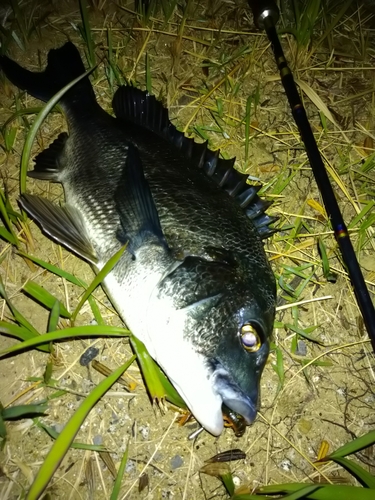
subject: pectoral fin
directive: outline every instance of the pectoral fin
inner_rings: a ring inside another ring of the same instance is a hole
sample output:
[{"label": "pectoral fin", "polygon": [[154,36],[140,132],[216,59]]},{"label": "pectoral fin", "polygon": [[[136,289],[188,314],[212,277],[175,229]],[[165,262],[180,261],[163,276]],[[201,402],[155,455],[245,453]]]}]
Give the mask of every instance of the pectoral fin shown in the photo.
[{"label": "pectoral fin", "polygon": [[139,248],[147,242],[153,241],[167,247],[160,223],[158,214],[149,185],[144,175],[143,167],[138,150],[134,145],[129,144],[128,148],[126,161],[120,181],[115,193],[115,201],[117,210],[120,217],[121,225],[117,234],[117,237],[122,244],[128,243],[128,250],[134,255]]},{"label": "pectoral fin", "polygon": [[20,204],[32,217],[41,227],[46,234],[59,243],[75,253],[80,257],[94,264],[98,261],[87,234],[84,221],[80,212],[70,205],[60,206],[54,204],[48,200],[40,197],[28,194],[23,194],[20,199]]}]

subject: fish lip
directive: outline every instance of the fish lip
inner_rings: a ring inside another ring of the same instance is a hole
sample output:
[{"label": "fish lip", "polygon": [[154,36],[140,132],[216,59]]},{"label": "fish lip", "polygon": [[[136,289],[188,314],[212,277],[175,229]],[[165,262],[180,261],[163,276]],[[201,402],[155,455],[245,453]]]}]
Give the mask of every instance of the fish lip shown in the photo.
[{"label": "fish lip", "polygon": [[253,401],[253,399],[245,394],[238,385],[231,377],[228,371],[218,362],[212,374],[212,381],[215,392],[221,397],[222,401],[229,409],[242,416],[245,420],[247,425],[251,425],[254,421],[257,415],[257,403]]}]

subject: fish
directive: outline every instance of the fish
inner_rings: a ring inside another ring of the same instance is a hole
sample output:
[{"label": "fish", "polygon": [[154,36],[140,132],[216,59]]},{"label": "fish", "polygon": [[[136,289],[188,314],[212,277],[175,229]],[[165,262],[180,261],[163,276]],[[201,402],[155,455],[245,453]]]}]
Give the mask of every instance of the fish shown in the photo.
[{"label": "fish", "polygon": [[[36,156],[34,168],[27,173],[30,178],[62,183],[66,203],[58,205],[45,198],[27,193],[21,195],[19,202],[46,235],[88,262],[97,273],[120,248],[126,247],[118,262],[101,284],[125,324],[144,345],[177,390],[200,425],[215,437],[223,431],[223,407],[241,416],[249,426],[255,420],[260,401],[260,380],[269,352],[275,314],[276,291],[275,278],[266,255],[263,240],[274,231],[275,217],[265,213],[271,203],[258,195],[260,186],[247,184],[248,176],[234,169],[234,159],[224,160],[205,143],[198,143],[177,130],[170,120],[167,109],[154,96],[131,85],[120,86],[114,93],[112,104],[114,116],[106,112],[98,103],[90,79],[86,76],[62,96],[59,103],[67,120],[68,132],[61,132],[50,146]],[[0,57],[0,69],[13,84],[39,100],[47,101],[58,91],[86,71],[79,51],[69,40],[62,47],[48,51],[46,69],[41,72],[30,71],[6,56]]]}]

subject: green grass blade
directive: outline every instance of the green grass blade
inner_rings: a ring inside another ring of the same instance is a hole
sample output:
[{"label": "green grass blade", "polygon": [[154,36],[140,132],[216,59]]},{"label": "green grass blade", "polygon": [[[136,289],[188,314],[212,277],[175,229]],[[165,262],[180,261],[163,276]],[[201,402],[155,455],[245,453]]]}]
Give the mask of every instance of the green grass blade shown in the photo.
[{"label": "green grass blade", "polygon": [[43,381],[46,386],[48,385],[52,385],[53,364],[51,360],[49,360],[46,365],[46,367],[43,374]]},{"label": "green grass blade", "polygon": [[147,388],[151,398],[154,401],[161,401],[165,398],[173,404],[182,408],[186,408],[186,404],[177,392],[164,374],[149,354],[143,343],[133,336],[131,336],[130,341],[134,351],[137,355],[137,359]]},{"label": "green grass blade", "polygon": [[3,129],[2,135],[3,135],[5,146],[5,151],[10,153],[13,149],[17,133],[18,128],[16,127],[8,127],[5,129]]},{"label": "green grass blade", "polygon": [[12,245],[18,246],[19,243],[17,239],[4,227],[0,227],[0,237]]},{"label": "green grass blade", "polygon": [[[11,243],[17,246],[19,246],[18,238],[17,237],[15,233],[14,234],[13,226],[9,218],[7,208],[6,210],[6,205],[5,201],[6,199],[2,189],[0,189],[0,212],[6,226],[6,231],[11,234],[11,237],[8,236],[7,240]],[[5,233],[5,230],[1,232]]]},{"label": "green grass blade", "polygon": [[17,420],[23,418],[27,418],[34,417],[38,415],[44,415],[48,408],[47,404],[31,404],[29,405],[18,405],[3,409],[1,413],[4,420]]},{"label": "green grass blade", "polygon": [[344,3],[340,2],[336,5],[340,6],[340,8],[338,12],[333,17],[331,22],[327,27],[323,36],[319,38],[319,45],[321,45],[324,39],[331,33],[332,33],[337,24],[340,22],[348,9],[352,4],[352,0],[348,0]]},{"label": "green grass blade", "polygon": [[[71,448],[91,451],[100,452],[107,451],[103,445],[92,445],[84,443],[76,442],[72,442],[70,446]],[[52,428],[39,421],[38,419],[34,419],[35,425],[46,432],[53,440],[58,440],[56,439],[61,435]]]},{"label": "green grass blade", "polygon": [[164,15],[165,21],[165,23],[168,23],[175,9],[178,2],[178,0],[161,0],[162,7]]},{"label": "green grass blade", "polygon": [[12,37],[20,49],[24,52],[25,52],[25,47],[21,40],[20,39],[17,34],[13,29],[11,32]]},{"label": "green grass blade", "polygon": [[[61,389],[49,395],[48,396],[48,401],[55,399],[59,399],[68,394],[67,391]],[[46,385],[50,388],[54,388],[54,387],[50,385]]]},{"label": "green grass blade", "polygon": [[361,172],[366,173],[370,172],[374,167],[375,165],[375,153],[371,153],[364,161],[362,165],[361,163],[360,170]]},{"label": "green grass blade", "polygon": [[10,220],[13,224],[17,224],[17,222],[20,222],[20,224],[22,220],[22,216],[20,212],[15,211],[11,205],[9,198],[5,198],[4,196],[5,207],[8,214],[8,216]]},{"label": "green grass blade", "polygon": [[332,460],[336,458],[340,458],[360,451],[375,444],[375,430],[369,432],[363,436],[360,437],[344,445],[331,454],[325,457],[320,462]]},{"label": "green grass blade", "polygon": [[171,403],[180,408],[184,409],[188,409],[186,404],[164,373],[161,370],[157,364],[153,361],[151,357],[150,358],[155,365],[158,372],[159,379],[164,387],[165,394],[165,398]]},{"label": "green grass blade", "polygon": [[285,376],[284,363],[282,350],[280,348],[276,347],[276,364],[272,364],[272,366],[278,376],[279,380],[279,382],[277,392],[279,392],[282,388],[284,386]]},{"label": "green grass blade", "polygon": [[[36,338],[39,339],[40,337],[39,333],[34,333],[22,326],[7,322],[3,321],[0,321],[0,333],[11,337],[16,338],[22,341],[27,341],[27,340]],[[50,353],[51,351],[49,344],[42,344],[35,347],[39,350],[45,352]]]},{"label": "green grass blade", "polygon": [[228,463],[224,462],[212,462],[205,464],[202,468],[201,466],[200,472],[207,474],[211,476],[216,477],[222,481],[227,491],[232,498],[235,490],[235,486],[233,481],[233,477],[229,467]]},{"label": "green grass blade", "polygon": [[25,24],[26,20],[25,16],[22,13],[20,6],[20,2],[17,1],[19,0],[11,0],[10,4],[12,8],[15,19],[17,22],[18,27],[22,34],[25,43],[27,40],[27,33]]},{"label": "green grass blade", "polygon": [[259,495],[247,494],[241,494],[237,495],[235,494],[229,499],[232,500],[259,500],[263,498],[264,498],[268,499],[272,497],[264,497]]},{"label": "green grass blade", "polygon": [[34,107],[22,109],[17,110],[11,117],[6,120],[2,127],[2,131],[4,134],[4,131],[9,125],[11,123],[18,118],[23,116],[26,115],[33,114],[37,114],[44,108],[41,106],[37,106],[39,107]]},{"label": "green grass blade", "polygon": [[89,325],[77,327],[67,328],[63,330],[59,330],[34,337],[19,344],[0,351],[0,356],[19,352],[25,349],[38,346],[43,343],[58,341],[80,337],[97,337],[106,336],[121,337],[129,335],[129,331],[123,328],[111,326],[95,325]]},{"label": "green grass blade", "polygon": [[[117,65],[114,57],[113,48],[112,31],[111,27],[107,29],[108,56],[108,63],[106,67],[106,72],[111,92],[113,91],[114,78],[118,85],[124,85],[125,81]],[[129,31],[127,35],[124,39],[122,45],[124,50],[126,50],[126,47],[130,39],[131,35],[131,31]]]},{"label": "green grass blade", "polygon": [[136,353],[138,362],[140,366],[142,374],[144,378],[145,384],[149,392],[150,396],[153,401],[162,401],[166,396],[164,388],[162,383],[160,380],[158,371],[156,366],[154,362],[148,353],[143,343],[133,336],[131,336],[130,341],[134,351]]},{"label": "green grass blade", "polygon": [[308,498],[309,494],[310,494],[321,488],[321,485],[317,484],[315,485],[310,485],[303,487],[297,491],[291,493],[283,497],[283,500],[296,500]]},{"label": "green grass blade", "polygon": [[96,404],[133,362],[137,358],[134,354],[129,360],[96,386],[90,394],[85,399],[77,410],[67,423],[63,430],[59,435],[45,459],[33,482],[27,495],[27,500],[37,500],[47,486],[53,475],[63,459],[80,428],[89,413]]},{"label": "green grass blade", "polygon": [[318,247],[320,255],[322,260],[322,264],[323,272],[324,276],[328,282],[336,282],[337,278],[335,274],[331,272],[330,267],[329,261],[325,245],[322,239],[320,237],[318,240]]},{"label": "green grass blade", "polygon": [[22,326],[27,329],[35,335],[39,335],[39,333],[23,315],[17,310],[9,299],[8,295],[7,294],[0,274],[0,296],[4,299],[14,318],[16,322],[17,322]]},{"label": "green grass blade", "polygon": [[103,319],[99,308],[95,299],[91,294],[88,298],[88,301],[92,311],[95,319],[98,325],[105,325],[105,323],[104,319]]},{"label": "green grass blade", "polygon": [[87,288],[84,293],[82,298],[76,308],[71,318],[74,323],[76,318],[79,311],[88,298],[97,287],[104,279],[114,267],[117,263],[125,250],[127,245],[124,245],[113,255],[95,277],[91,284]]},{"label": "green grass blade", "polygon": [[[354,476],[364,487],[368,488],[375,489],[375,477],[367,471],[357,463],[351,460],[341,457],[337,457],[333,459],[334,462],[339,464]],[[374,496],[375,499],[375,493]]]},{"label": "green grass blade", "polygon": [[152,83],[151,74],[150,61],[150,57],[148,53],[146,52],[145,58],[146,72],[146,90],[150,93],[152,93]]},{"label": "green grass blade", "polygon": [[[318,500],[374,500],[374,490],[358,487],[346,485],[331,485],[320,485],[319,489],[304,496],[305,499]],[[257,491],[258,495],[276,495],[290,494],[306,487],[306,484],[302,483],[288,483],[284,484],[279,484],[260,487]],[[234,497],[237,500],[247,500],[247,495],[239,495]],[[262,498],[261,496],[257,498]]]},{"label": "green grass blade", "polygon": [[[5,423],[1,413],[0,411],[0,439],[5,440],[7,433]],[[2,449],[2,447],[3,443],[0,443],[0,449]]]},{"label": "green grass blade", "polygon": [[306,330],[304,330],[294,325],[287,323],[284,326],[306,339],[319,345],[324,346],[325,344],[321,341],[310,335],[309,334]]},{"label": "green grass blade", "polygon": [[363,218],[371,211],[375,204],[375,200],[370,200],[356,216],[352,219],[348,225],[348,229],[351,229],[355,227],[360,221]]},{"label": "green grass blade", "polygon": [[55,94],[46,104],[37,116],[26,138],[25,144],[23,149],[21,161],[20,180],[20,193],[22,194],[26,192],[26,188],[27,170],[31,155],[32,146],[39,128],[51,110],[66,92],[82,79],[86,77],[92,72],[94,68],[92,68],[75,79]]},{"label": "green grass blade", "polygon": [[117,500],[119,497],[121,486],[122,479],[124,474],[128,458],[128,454],[129,446],[127,446],[122,458],[115,481],[110,498],[110,500]]},{"label": "green grass blade", "polygon": [[374,225],[375,223],[375,214],[371,214],[361,223],[359,231],[360,234],[365,231],[370,227]]},{"label": "green grass blade", "polygon": [[[80,11],[81,15],[83,30],[83,37],[87,47],[88,53],[88,58],[87,56],[88,62],[90,67],[94,70],[96,69],[96,63],[95,48],[93,40],[92,33],[88,16],[88,8],[86,0],[79,0]],[[95,71],[94,75],[97,76]]]},{"label": "green grass blade", "polygon": [[12,35],[12,30],[8,29],[4,29],[6,28],[0,24],[0,34],[2,34],[2,41],[0,49],[0,55],[5,55],[8,49],[9,44],[11,43]]},{"label": "green grass blade", "polygon": [[114,78],[114,72],[112,68],[113,64],[113,48],[112,31],[111,27],[107,27],[107,33],[108,55],[108,63],[105,68],[108,81],[111,93],[113,92]]},{"label": "green grass blade", "polygon": [[232,497],[233,493],[234,495],[235,487],[232,474],[230,471],[229,473],[223,474],[221,477],[222,483],[223,481],[224,486],[228,492]]},{"label": "green grass blade", "polygon": [[[49,292],[44,288],[35,282],[30,280],[24,285],[23,290],[34,299],[39,302],[47,308],[51,310],[58,299]],[[72,316],[61,302],[59,305],[59,312],[62,317],[69,318]]]},{"label": "green grass blade", "polygon": [[87,284],[81,280],[77,279],[76,277],[69,273],[43,260],[19,250],[18,249],[18,254],[25,258],[26,258],[43,268],[60,277],[65,279],[70,282],[80,287],[87,288]]},{"label": "green grass blade", "polygon": [[[23,252],[19,250],[18,253],[24,257],[30,260],[36,264],[56,275],[80,287],[87,288],[87,285],[84,281],[77,278],[71,274],[43,260],[29,254]],[[94,298],[91,295],[87,298],[96,321],[100,326],[105,324],[98,307]]]},{"label": "green grass blade", "polygon": [[247,164],[249,152],[250,138],[251,115],[252,97],[252,96],[247,97],[246,106],[245,127],[245,164]]},{"label": "green grass blade", "polygon": [[333,362],[329,362],[319,361],[320,360],[315,361],[312,359],[304,357],[299,357],[295,355],[292,355],[294,361],[299,362],[302,366],[306,365],[310,366],[316,366],[329,367],[333,366]]},{"label": "green grass blade", "polygon": [[60,315],[61,315],[60,310],[60,306],[61,306],[60,302],[56,298],[55,302],[52,307],[51,310],[49,317],[47,331],[50,332],[56,331],[57,329],[58,324]]}]

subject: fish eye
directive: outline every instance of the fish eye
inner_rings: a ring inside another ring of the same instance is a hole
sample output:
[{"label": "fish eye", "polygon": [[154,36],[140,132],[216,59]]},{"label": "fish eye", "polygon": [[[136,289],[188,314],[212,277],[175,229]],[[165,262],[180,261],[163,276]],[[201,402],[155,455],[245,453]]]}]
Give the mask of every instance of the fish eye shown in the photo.
[{"label": "fish eye", "polygon": [[261,338],[254,325],[248,323],[242,324],[239,334],[240,334],[240,338],[242,345],[247,352],[255,352],[259,350],[262,344]]}]

